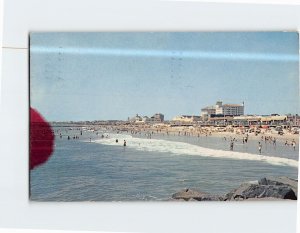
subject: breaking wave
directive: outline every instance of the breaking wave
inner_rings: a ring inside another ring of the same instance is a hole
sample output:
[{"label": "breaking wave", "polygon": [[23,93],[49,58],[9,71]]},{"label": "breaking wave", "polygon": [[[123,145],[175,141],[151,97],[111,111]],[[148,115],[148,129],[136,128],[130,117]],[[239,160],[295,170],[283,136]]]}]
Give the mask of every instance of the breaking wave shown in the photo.
[{"label": "breaking wave", "polygon": [[[141,151],[156,152],[169,153],[177,155],[192,155],[197,156],[218,158],[233,159],[248,160],[265,162],[274,165],[289,166],[294,167],[298,167],[298,161],[291,159],[272,156],[268,156],[248,153],[232,151],[227,151],[215,149],[206,148],[191,144],[183,142],[170,141],[161,139],[155,139],[135,138],[130,135],[118,134],[109,134],[106,138],[94,140],[93,142],[98,143],[105,145],[118,146],[123,146],[123,140],[126,140],[128,149],[129,148]],[[118,138],[120,142],[116,143],[116,138]]]}]

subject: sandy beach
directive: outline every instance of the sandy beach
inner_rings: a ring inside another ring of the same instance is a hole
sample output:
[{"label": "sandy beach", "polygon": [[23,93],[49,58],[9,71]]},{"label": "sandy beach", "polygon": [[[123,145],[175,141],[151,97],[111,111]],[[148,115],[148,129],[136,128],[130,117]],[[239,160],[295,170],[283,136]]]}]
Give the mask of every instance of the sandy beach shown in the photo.
[{"label": "sandy beach", "polygon": [[196,137],[203,136],[226,137],[227,139],[234,138],[242,141],[243,137],[247,137],[251,140],[262,140],[266,137],[269,139],[274,139],[281,141],[288,142],[288,144],[291,144],[293,140],[298,144],[299,140],[299,134],[294,134],[284,128],[283,135],[279,135],[275,130],[265,129],[260,129],[260,132],[256,134],[255,132],[248,132],[244,129],[231,127],[197,127],[193,126],[185,127],[184,126],[172,127],[169,125],[160,124],[156,125],[140,125],[136,124],[134,125],[117,125],[105,126],[104,129],[109,130],[118,131],[122,132],[123,131],[129,132],[132,134],[140,133],[149,134],[163,134],[167,135],[169,134],[185,136],[192,136]]}]

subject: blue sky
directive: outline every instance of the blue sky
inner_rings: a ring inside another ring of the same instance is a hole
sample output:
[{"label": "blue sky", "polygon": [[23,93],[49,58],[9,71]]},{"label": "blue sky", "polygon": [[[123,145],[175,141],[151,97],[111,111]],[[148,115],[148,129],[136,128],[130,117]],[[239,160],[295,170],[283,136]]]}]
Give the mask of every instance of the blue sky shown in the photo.
[{"label": "blue sky", "polygon": [[31,33],[30,38],[30,85],[31,105],[43,114],[46,119],[50,121],[127,119],[137,113],[150,116],[157,112],[164,113],[166,119],[183,114],[199,115],[202,107],[214,104],[217,100],[221,100],[225,103],[240,103],[245,102],[245,114],[299,113],[299,52],[298,34],[290,32],[272,32],[204,33],[197,32],[165,33],[107,33]]}]

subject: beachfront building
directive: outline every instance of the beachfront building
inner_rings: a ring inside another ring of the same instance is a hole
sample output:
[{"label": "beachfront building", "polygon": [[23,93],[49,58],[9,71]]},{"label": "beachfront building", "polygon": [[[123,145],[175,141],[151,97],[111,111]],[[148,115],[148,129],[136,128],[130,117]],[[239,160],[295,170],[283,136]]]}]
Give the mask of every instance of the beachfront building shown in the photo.
[{"label": "beachfront building", "polygon": [[261,116],[251,115],[244,115],[240,116],[234,116],[233,119],[233,125],[236,126],[249,126],[260,125],[261,121]]},{"label": "beachfront building", "polygon": [[261,120],[261,125],[275,126],[282,125],[287,125],[287,116],[283,115],[282,116],[280,115],[272,115],[274,116],[270,115],[272,116],[262,116],[260,122]]},{"label": "beachfront building", "polygon": [[223,115],[223,108],[222,101],[217,101],[215,107],[215,114],[218,115]]},{"label": "beachfront building", "polygon": [[161,113],[157,113],[155,114],[151,117],[151,121],[156,122],[164,122],[164,115]]},{"label": "beachfront building", "polygon": [[135,114],[137,115],[133,117],[128,119],[130,121],[128,122],[135,123],[143,123],[143,117],[137,114]]},{"label": "beachfront building", "polygon": [[223,115],[232,116],[237,116],[244,115],[244,105],[236,104],[225,104],[221,106],[223,113]]},{"label": "beachfront building", "polygon": [[233,120],[233,125],[236,126],[265,126],[269,127],[282,125],[282,126],[287,125],[287,116],[283,115],[279,115],[275,114],[277,115],[258,116],[253,115],[241,116],[235,116]]},{"label": "beachfront building", "polygon": [[216,106],[208,106],[206,107],[201,109],[201,117],[203,121],[207,121],[211,115],[215,115],[216,113]]},{"label": "beachfront building", "polygon": [[287,119],[288,125],[293,126],[291,127],[296,127],[300,126],[300,116],[298,114],[294,115],[290,114],[287,114]]},{"label": "beachfront building", "polygon": [[137,114],[135,115],[137,116],[128,119],[129,122],[134,123],[160,123],[164,122],[164,115],[160,113],[157,113],[155,114],[151,117],[145,116],[141,116]]},{"label": "beachfront building", "polygon": [[219,114],[214,114],[216,115],[211,115],[207,121],[206,120],[206,125],[217,126],[223,126],[232,125],[233,121],[233,116],[227,116]]},{"label": "beachfront building", "polygon": [[205,115],[209,116],[213,114],[216,114],[216,107],[214,106],[208,106],[206,107],[201,109],[201,116],[205,116]]},{"label": "beachfront building", "polygon": [[237,116],[244,115],[244,103],[242,104],[223,104],[223,102],[221,101],[217,101],[215,105],[206,107],[201,109],[201,115],[204,121],[210,120],[209,119],[210,117],[214,115],[217,115],[221,117],[224,116]]}]

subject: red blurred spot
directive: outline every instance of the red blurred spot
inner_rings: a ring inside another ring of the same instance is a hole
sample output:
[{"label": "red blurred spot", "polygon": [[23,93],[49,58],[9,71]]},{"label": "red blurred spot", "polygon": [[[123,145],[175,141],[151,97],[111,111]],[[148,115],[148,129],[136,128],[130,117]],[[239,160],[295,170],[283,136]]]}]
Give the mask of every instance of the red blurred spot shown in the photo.
[{"label": "red blurred spot", "polygon": [[51,155],[53,151],[54,141],[54,135],[50,125],[35,109],[31,108],[30,109],[30,169],[34,169],[35,167],[44,163],[48,160]]}]

